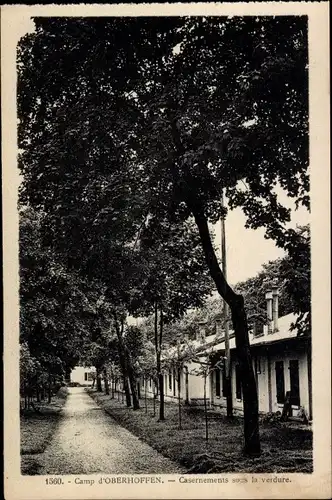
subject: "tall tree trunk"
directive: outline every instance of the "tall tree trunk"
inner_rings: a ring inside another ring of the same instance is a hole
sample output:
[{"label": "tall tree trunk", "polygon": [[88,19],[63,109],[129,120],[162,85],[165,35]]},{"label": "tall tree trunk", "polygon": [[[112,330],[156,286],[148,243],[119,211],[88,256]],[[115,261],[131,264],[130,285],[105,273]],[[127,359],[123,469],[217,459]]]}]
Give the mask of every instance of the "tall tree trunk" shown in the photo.
[{"label": "tall tree trunk", "polygon": [[110,381],[109,386],[110,384],[110,389],[111,399],[115,398],[114,397],[114,381],[112,373],[112,370],[110,376]]},{"label": "tall tree trunk", "polygon": [[[126,403],[129,408],[131,405],[131,398],[129,390],[127,387],[128,382],[126,377],[123,377],[123,386],[121,392],[121,400],[123,404],[124,402],[124,397],[126,394]],[[130,398],[129,402],[130,404],[128,405],[127,393],[127,389]]]},{"label": "tall tree trunk", "polygon": [[96,386],[97,392],[102,392],[101,376],[100,369],[99,367],[96,367],[96,381],[97,385]]},{"label": "tall tree trunk", "polygon": [[164,379],[161,367],[161,347],[162,343],[163,323],[163,315],[161,307],[160,310],[160,316],[159,333],[158,330],[158,305],[155,301],[155,338],[156,360],[156,364],[158,380],[159,390],[159,421],[165,420],[164,390]]},{"label": "tall tree trunk", "polygon": [[[126,405],[128,408],[132,406],[131,395],[127,376],[125,376],[123,380],[123,389],[126,402]],[[124,402],[124,398],[122,398],[123,403]]]},{"label": "tall tree trunk", "polygon": [[[165,410],[164,391],[164,378],[163,373],[159,373],[158,379],[159,385],[159,419],[157,420],[162,421],[166,420],[165,419]],[[160,364],[160,359],[159,361],[159,366]]]},{"label": "tall tree trunk", "polygon": [[51,403],[52,397],[51,379],[51,374],[49,371],[48,380],[48,403]]},{"label": "tall tree trunk", "polygon": [[182,428],[182,419],[181,396],[181,370],[180,368],[181,366],[182,365],[178,364],[177,371],[177,381],[178,399],[178,408],[179,426],[180,431]]},{"label": "tall tree trunk", "polygon": [[128,366],[128,375],[130,386],[133,404],[133,410],[137,410],[140,409],[139,401],[137,395],[136,378],[134,374],[130,360],[129,359]]},{"label": "tall tree trunk", "polygon": [[227,416],[228,420],[233,418],[233,414],[232,387],[231,375],[228,371],[228,377],[226,372],[226,376],[225,378],[226,388],[226,398],[227,412]]},{"label": "tall tree trunk", "polygon": [[40,402],[40,392],[38,382],[36,385],[36,401],[39,402]]},{"label": "tall tree trunk", "polygon": [[111,396],[113,400],[115,398],[116,386],[116,381],[113,373],[112,371],[111,380]]},{"label": "tall tree trunk", "polygon": [[204,406],[205,424],[205,438],[207,442],[209,437],[208,432],[208,422],[207,405],[206,388],[207,376],[208,375],[204,374]]},{"label": "tall tree trunk", "polygon": [[231,361],[229,345],[229,335],[228,312],[228,305],[224,302],[224,319],[225,341],[225,351],[226,357],[224,370],[225,376],[226,401],[227,407],[227,418],[232,420],[233,416],[233,397],[232,393],[231,370]]},{"label": "tall tree trunk", "polygon": [[[227,416],[229,419],[233,418],[232,396],[231,375],[230,349],[229,346],[229,333],[228,310],[228,304],[223,300],[223,314],[224,326],[225,348],[225,353],[226,357],[225,364],[225,383],[227,407]],[[221,238],[222,260],[222,271],[224,275],[225,280],[227,280],[227,269],[226,246],[226,238],[225,223],[225,219],[223,216],[221,219]],[[222,203],[222,207],[224,208],[224,195],[222,189],[222,195],[221,199]]]},{"label": "tall tree trunk", "polygon": [[156,389],[155,380],[153,380],[153,417],[157,416],[156,415]]},{"label": "tall tree trunk", "polygon": [[122,321],[121,327],[119,327],[117,316],[115,312],[113,313],[115,328],[118,340],[118,349],[120,365],[123,376],[124,386],[123,388],[125,393],[127,407],[131,407],[131,396],[129,388],[128,379],[128,369],[126,356],[125,347],[123,339],[123,330],[124,326]]},{"label": "tall tree trunk", "polygon": [[65,371],[65,380],[66,382],[70,382],[71,370],[72,369],[67,367]]},{"label": "tall tree trunk", "polygon": [[124,344],[126,363],[127,361],[127,369],[130,386],[133,404],[133,410],[137,410],[140,409],[139,400],[137,394],[137,383],[136,376],[134,371],[130,352],[127,346]]},{"label": "tall tree trunk", "polygon": [[258,404],[257,390],[250,350],[247,321],[243,297],[235,293],[228,284],[219,266],[211,240],[207,221],[202,208],[198,205],[187,203],[193,213],[199,232],[202,246],[210,273],[216,285],[218,292],[230,307],[236,342],[237,353],[240,364],[240,374],[243,393],[244,425],[244,453],[251,455],[260,455],[260,450]]},{"label": "tall tree trunk", "polygon": [[103,376],[105,387],[105,391],[106,395],[109,395],[110,394],[109,387],[108,377],[107,372],[107,370],[104,366],[103,372]]}]

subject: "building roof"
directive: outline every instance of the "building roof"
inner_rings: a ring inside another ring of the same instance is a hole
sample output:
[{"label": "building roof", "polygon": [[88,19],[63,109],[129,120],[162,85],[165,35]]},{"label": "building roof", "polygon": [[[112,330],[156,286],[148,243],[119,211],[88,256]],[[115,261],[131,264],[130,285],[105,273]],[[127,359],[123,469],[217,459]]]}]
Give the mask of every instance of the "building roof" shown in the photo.
[{"label": "building roof", "polygon": [[[270,333],[268,333],[268,326],[264,324],[263,333],[259,335],[254,335],[253,332],[249,332],[249,340],[250,346],[268,345],[274,343],[291,339],[298,338],[298,334],[297,330],[292,328],[292,326],[296,321],[298,319],[299,315],[291,313],[278,319],[278,330]],[[201,340],[195,340],[190,342],[192,350],[195,351],[196,355],[205,355],[210,348],[213,352],[225,350],[224,330],[219,333],[207,336]],[[185,344],[180,346],[167,349],[167,353],[164,359],[178,358],[178,348],[180,356],[186,351]],[[231,350],[236,348],[235,337],[234,330],[229,330],[229,346]]]},{"label": "building roof", "polygon": [[[252,331],[249,332],[249,342],[251,346],[268,344],[284,340],[292,339],[298,337],[298,333],[296,329],[292,329],[292,325],[295,323],[299,316],[298,314],[291,313],[278,319],[278,330],[270,333],[268,333],[268,328],[265,324],[261,335],[254,335]],[[216,350],[221,350],[225,349],[225,340],[224,340],[223,331],[221,335],[212,335],[205,338],[206,344],[214,344]],[[234,349],[236,347],[235,340],[235,335],[233,330],[230,330],[229,335],[229,343],[230,349]],[[221,340],[218,342],[218,337]]]}]

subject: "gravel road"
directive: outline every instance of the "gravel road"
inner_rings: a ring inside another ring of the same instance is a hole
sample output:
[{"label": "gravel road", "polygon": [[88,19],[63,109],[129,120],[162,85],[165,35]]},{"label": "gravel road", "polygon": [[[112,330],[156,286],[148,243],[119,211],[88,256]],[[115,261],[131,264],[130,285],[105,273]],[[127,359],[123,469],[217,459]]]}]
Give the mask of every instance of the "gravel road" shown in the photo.
[{"label": "gravel road", "polygon": [[62,412],[62,418],[49,446],[39,460],[41,467],[39,474],[96,474],[100,473],[109,474],[162,474],[183,473],[185,470],[162,455],[128,431],[119,425],[96,404],[82,388],[69,388],[68,398]]}]

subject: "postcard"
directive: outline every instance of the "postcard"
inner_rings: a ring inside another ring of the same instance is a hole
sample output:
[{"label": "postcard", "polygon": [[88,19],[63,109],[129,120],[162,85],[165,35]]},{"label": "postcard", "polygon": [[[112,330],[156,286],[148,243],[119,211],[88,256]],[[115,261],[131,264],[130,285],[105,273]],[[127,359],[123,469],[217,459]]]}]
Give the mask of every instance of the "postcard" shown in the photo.
[{"label": "postcard", "polygon": [[329,117],[329,31],[327,2],[234,2],[230,3],[6,5],[1,8],[1,30],[4,298],[5,495],[7,500],[88,499],[331,498],[330,232]]}]

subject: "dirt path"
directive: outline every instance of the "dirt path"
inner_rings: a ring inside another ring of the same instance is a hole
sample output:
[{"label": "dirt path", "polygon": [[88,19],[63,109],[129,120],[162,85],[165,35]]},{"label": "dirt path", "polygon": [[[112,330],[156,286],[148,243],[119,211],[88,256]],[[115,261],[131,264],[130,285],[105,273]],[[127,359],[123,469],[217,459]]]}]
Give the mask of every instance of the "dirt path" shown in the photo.
[{"label": "dirt path", "polygon": [[69,388],[68,399],[62,413],[62,418],[59,426],[49,446],[39,460],[41,467],[39,474],[95,474],[99,473],[118,474],[138,474],[146,473],[157,474],[180,473],[186,471],[160,454],[128,431],[120,426],[96,404],[82,388]]}]

